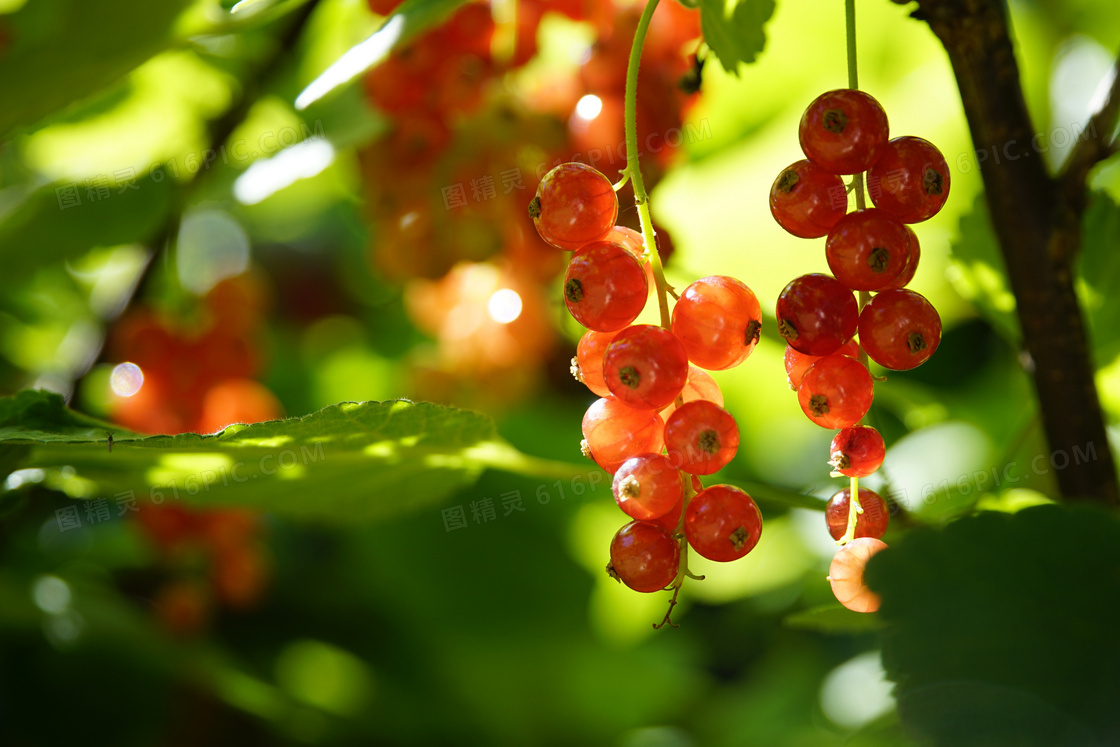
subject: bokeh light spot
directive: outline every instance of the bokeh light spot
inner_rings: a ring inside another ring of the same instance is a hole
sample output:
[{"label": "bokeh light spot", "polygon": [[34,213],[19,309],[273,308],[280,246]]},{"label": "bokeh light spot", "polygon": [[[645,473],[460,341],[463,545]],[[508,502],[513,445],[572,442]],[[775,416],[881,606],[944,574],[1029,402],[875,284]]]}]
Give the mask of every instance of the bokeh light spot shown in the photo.
[{"label": "bokeh light spot", "polygon": [[115,366],[110,376],[110,387],[117,396],[130,397],[136,394],[141,388],[144,382],[143,372],[135,363],[125,362]]},{"label": "bokeh light spot", "polygon": [[597,96],[589,94],[584,96],[577,102],[576,109],[576,115],[582,119],[589,121],[596,118],[601,113],[603,106],[602,100]]},{"label": "bokeh light spot", "polygon": [[520,316],[522,309],[522,300],[516,292],[510,289],[500,289],[492,294],[488,302],[488,312],[492,319],[498,323],[507,324],[512,322]]}]

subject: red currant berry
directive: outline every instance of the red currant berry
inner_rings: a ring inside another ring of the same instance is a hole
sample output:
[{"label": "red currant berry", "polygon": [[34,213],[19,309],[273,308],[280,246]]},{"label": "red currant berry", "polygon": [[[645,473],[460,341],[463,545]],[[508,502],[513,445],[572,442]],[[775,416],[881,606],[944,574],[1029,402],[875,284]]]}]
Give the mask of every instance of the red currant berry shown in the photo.
[{"label": "red currant berry", "polygon": [[653,410],[659,410],[673,402],[682,391],[688,377],[688,360],[683,346],[670,331],[655,325],[634,325],[620,332],[608,346],[604,357],[604,379],[612,394],[622,402],[634,408]]},{"label": "red currant berry", "polygon": [[618,211],[618,200],[612,184],[608,178],[590,166],[574,162],[559,165],[546,174],[539,184],[536,195],[529,205],[529,213],[542,239],[556,248],[574,251],[589,243],[603,239],[614,226]]},{"label": "red currant berry", "polygon": [[834,557],[829,570],[829,579],[831,588],[837,600],[845,607],[855,612],[868,613],[878,610],[881,604],[881,598],[869,589],[864,582],[864,571],[869,560],[874,555],[888,547],[883,541],[872,538],[861,538],[852,540],[839,550]]},{"label": "red currant berry", "polygon": [[[861,487],[858,492],[860,506],[863,510],[857,517],[854,538],[868,537],[877,539],[881,538],[886,531],[889,519],[889,512],[885,500],[875,492]],[[846,534],[848,524],[851,488],[844,488],[833,496],[828,502],[825,513],[826,520],[829,531],[834,540],[838,540]]]},{"label": "red currant berry", "polygon": [[726,410],[706,400],[697,400],[681,406],[667,419],[664,440],[671,462],[689,474],[711,474],[726,466],[736,454],[740,440],[738,427],[734,419]]},{"label": "red currant berry", "polygon": [[584,455],[593,459],[606,471],[613,474],[621,464],[631,457],[644,453],[659,453],[664,445],[664,422],[658,413],[648,410],[639,410],[629,407],[612,397],[600,398],[587,409],[582,422],[583,444]]},{"label": "red currant berry", "polygon": [[[787,380],[791,389],[795,391],[799,387],[805,372],[823,356],[814,356],[806,355],[787,345],[784,358],[785,369],[787,373]],[[851,339],[838,349],[837,354],[858,358],[859,354],[859,344],[855,339]]]},{"label": "red currant berry", "polygon": [[617,505],[630,517],[640,520],[655,520],[665,515],[678,503],[682,501],[683,489],[681,472],[664,455],[647,453],[630,458],[619,467],[614,476],[612,489]]},{"label": "red currant berry", "polygon": [[[700,400],[706,400],[712,402],[721,407],[724,405],[724,398],[718,385],[709,374],[696,366],[690,364],[688,378],[680,396],[684,403]],[[675,401],[659,412],[667,420],[677,408]]]},{"label": "red currant berry", "polygon": [[656,287],[651,263],[645,259],[644,242],[640,233],[628,227],[616,225],[607,235],[604,240],[623,246],[628,251],[636,257],[642,265],[647,277],[647,283],[650,288]]},{"label": "red currant berry", "polygon": [[799,127],[799,139],[802,150],[809,159],[827,171],[836,174],[856,174],[866,170],[875,162],[888,138],[889,128],[887,116],[881,105],[871,96],[859,90],[841,89],[827,92],[817,97],[804,112]]},{"label": "red currant berry", "polygon": [[927,220],[940,211],[949,194],[950,176],[946,161],[938,149],[925,139],[905,135],[890,141],[868,174],[868,190],[874,204],[905,223],[917,223]]},{"label": "red currant berry", "polygon": [[832,441],[830,451],[830,463],[838,474],[850,477],[866,477],[880,468],[885,456],[885,446],[883,438],[874,427],[863,425],[856,425],[839,431]]},{"label": "red currant berry", "polygon": [[712,561],[727,562],[743,557],[754,548],[759,540],[762,528],[762,516],[756,504],[748,494],[738,488],[728,485],[714,485],[700,492],[692,498],[685,512],[684,527],[687,541],[702,556]]},{"label": "red currant berry", "polygon": [[607,569],[611,576],[620,580],[633,590],[646,593],[660,591],[673,583],[679,569],[680,545],[672,536],[670,531],[655,523],[644,521],[633,521],[621,528],[611,542],[610,551],[611,559]]},{"label": "red currant berry", "polygon": [[703,368],[714,370],[728,369],[742,363],[752,352],[760,336],[762,318],[759,302],[751,289],[739,280],[725,276],[711,276],[696,281],[686,288],[675,305],[672,316],[672,331],[684,347],[690,361]]},{"label": "red currant berry", "polygon": [[804,354],[822,356],[834,353],[856,333],[859,317],[859,308],[852,291],[833,277],[822,274],[809,274],[794,279],[783,290],[778,298],[776,310],[779,332],[791,347]]},{"label": "red currant berry", "polygon": [[909,284],[915,275],[920,258],[920,245],[916,234],[910,226],[904,224],[909,240],[909,251],[906,263],[902,271],[897,278],[888,285],[886,289],[900,289]]},{"label": "red currant berry", "polygon": [[618,332],[599,332],[589,329],[581,338],[578,344],[572,370],[577,380],[584,384],[594,393],[605,398],[611,394],[603,378],[603,364],[606,347],[611,342]]},{"label": "red currant berry", "polygon": [[628,227],[616,225],[611,229],[603,240],[612,242],[624,247],[633,254],[636,258],[641,259],[644,255],[644,244],[641,234],[637,231]]},{"label": "red currant berry", "polygon": [[820,426],[831,429],[840,429],[855,425],[869,410],[873,397],[873,381],[866,367],[854,358],[835,354],[822,358],[806,372],[798,389],[799,403],[809,419]]},{"label": "red currant berry", "polygon": [[852,290],[869,291],[880,291],[897,278],[904,268],[910,254],[910,241],[904,225],[883,211],[872,208],[853,212],[844,217],[829,233],[826,245],[826,259],[836,279]]},{"label": "red currant berry", "polygon": [[847,193],[843,180],[838,176],[807,160],[801,160],[784,169],[776,179],[770,191],[769,201],[771,213],[778,224],[793,236],[809,239],[823,237],[844,215],[847,208]]},{"label": "red currant berry", "polygon": [[922,295],[907,289],[892,289],[883,291],[872,298],[861,313],[859,325],[860,340],[869,357],[884,368],[895,370],[910,370],[924,363],[934,352],[939,344],[941,336],[941,322],[937,311]]},{"label": "red currant berry", "polygon": [[616,331],[630,324],[641,312],[648,296],[648,285],[645,274],[639,262],[624,248],[608,242],[595,242],[584,247],[573,255],[565,276],[564,287],[565,303],[574,318],[585,327],[600,332]]},{"label": "red currant berry", "polygon": [[683,510],[683,495],[681,499],[664,515],[652,521],[662,526],[672,533],[676,533]]}]

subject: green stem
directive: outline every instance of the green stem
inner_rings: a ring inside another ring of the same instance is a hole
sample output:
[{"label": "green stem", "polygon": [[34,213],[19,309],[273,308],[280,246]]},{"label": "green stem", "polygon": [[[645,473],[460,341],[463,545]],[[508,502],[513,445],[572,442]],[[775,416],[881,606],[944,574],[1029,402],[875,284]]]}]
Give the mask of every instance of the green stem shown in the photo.
[{"label": "green stem", "polygon": [[632,183],[645,249],[654,275],[662,327],[668,328],[672,325],[668,303],[668,288],[657,248],[648,197],[640,169],[636,117],[636,104],[637,84],[642,50],[651,19],[659,0],[650,0],[644,8],[635,33],[628,64],[625,94],[625,128],[627,155],[627,172]]},{"label": "green stem", "polygon": [[[846,43],[847,55],[848,87],[854,90],[859,88],[855,11],[855,0],[845,0]],[[861,173],[854,175],[853,180],[857,209],[863,210],[866,206],[864,190],[864,177]]]},{"label": "green stem", "polygon": [[849,89],[859,89],[858,76],[855,15],[855,0],[845,0],[846,39],[847,43],[847,57],[848,79]]},{"label": "green stem", "polygon": [[863,512],[862,506],[860,505],[858,495],[858,478],[853,476],[850,480],[850,501],[848,521],[845,534],[836,544],[840,545],[844,545],[851,541],[854,537],[859,514]]}]

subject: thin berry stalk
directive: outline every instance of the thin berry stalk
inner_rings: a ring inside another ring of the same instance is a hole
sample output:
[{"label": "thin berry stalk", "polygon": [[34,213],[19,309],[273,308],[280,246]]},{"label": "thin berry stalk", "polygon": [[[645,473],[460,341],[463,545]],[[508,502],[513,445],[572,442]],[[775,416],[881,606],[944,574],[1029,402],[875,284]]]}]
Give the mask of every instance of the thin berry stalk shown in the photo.
[{"label": "thin berry stalk", "polygon": [[858,477],[852,477],[850,480],[850,499],[848,521],[844,536],[835,543],[843,546],[854,539],[859,514],[864,513],[859,501]]},{"label": "thin berry stalk", "polygon": [[650,0],[645,6],[636,29],[628,64],[625,93],[625,130],[627,154],[627,174],[632,182],[645,250],[653,271],[662,326],[668,329],[672,326],[668,302],[668,287],[658,252],[653,228],[648,196],[640,169],[637,132],[636,111],[637,84],[642,50],[651,19],[659,0]]},{"label": "thin berry stalk", "polygon": [[[845,0],[845,15],[848,77],[849,88],[855,90],[859,88],[855,12],[855,0]],[[850,486],[850,503],[846,533],[836,544],[844,545],[854,539],[858,516],[862,511],[858,495],[858,478],[852,476]],[[864,189],[864,175],[858,172],[853,178],[853,182],[857,209],[864,209],[866,205]],[[860,291],[858,295],[858,305],[861,312],[870,299],[870,292]],[[865,367],[869,365],[867,353],[860,345],[859,350],[859,360]]]}]

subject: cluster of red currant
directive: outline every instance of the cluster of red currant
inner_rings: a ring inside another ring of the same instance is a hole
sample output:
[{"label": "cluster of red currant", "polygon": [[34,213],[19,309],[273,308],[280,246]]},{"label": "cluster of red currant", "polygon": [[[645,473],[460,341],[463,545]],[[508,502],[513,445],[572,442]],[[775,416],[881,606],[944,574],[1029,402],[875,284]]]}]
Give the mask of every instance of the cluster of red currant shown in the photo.
[{"label": "cluster of red currant", "polygon": [[564,277],[564,300],[573,317],[589,330],[580,339],[572,366],[574,376],[601,398],[590,406],[583,419],[583,452],[613,476],[613,492],[618,506],[633,520],[620,529],[611,543],[609,573],[636,591],[652,592],[679,585],[687,571],[686,547],[713,561],[730,561],[745,556],[759,541],[763,518],[751,497],[734,485],[703,487],[698,476],[713,474],[729,463],[738,449],[739,431],[733,417],[722,408],[723,399],[716,382],[702,369],[721,370],[737,366],[751,354],[761,334],[761,310],[755,294],[744,283],[727,276],[710,276],[694,282],[680,294],[668,325],[633,324],[650,296],[652,268],[646,262],[641,235],[616,225],[618,203],[613,185],[602,173],[580,163],[561,164],[546,175],[528,209],[541,237],[554,247],[574,252]]},{"label": "cluster of red currant", "polygon": [[[282,417],[282,406],[268,387],[251,377],[261,374],[264,358],[260,343],[270,292],[259,276],[252,272],[219,281],[190,312],[190,324],[140,304],[131,309],[115,324],[108,341],[109,359],[133,361],[143,371],[143,384],[134,395],[113,397],[109,409],[114,420],[141,433],[217,432],[232,423],[250,423]],[[161,559],[162,568],[155,588],[140,591],[153,599],[155,616],[173,633],[185,635],[200,633],[217,606],[242,609],[253,606],[267,587],[269,571],[261,523],[255,512],[238,509],[188,509],[169,501],[158,505],[142,501],[135,516],[136,525]]]},{"label": "cluster of red currant", "polygon": [[[949,171],[938,148],[918,137],[905,136],[889,139],[887,114],[874,98],[860,90],[844,89],[823,93],[808,106],[799,125],[799,141],[806,157],[781,172],[770,190],[770,207],[775,220],[790,233],[801,238],[826,238],[826,258],[833,275],[811,274],[796,278],[781,291],[776,310],[779,332],[787,342],[784,366],[805,416],[822,427],[839,430],[830,447],[834,476],[865,477],[879,468],[886,452],[883,439],[873,427],[858,424],[871,406],[875,384],[866,364],[867,357],[889,370],[909,370],[925,362],[940,344],[941,322],[935,308],[921,295],[905,288],[915,274],[920,254],[917,236],[908,224],[926,221],[941,209],[949,193]],[[885,501],[871,490],[859,490],[854,535],[849,535],[851,490],[845,488],[829,501],[825,517],[834,540],[882,537],[889,517]],[[841,175],[852,175],[858,209],[848,214],[848,190]],[[862,193],[864,174],[874,207],[864,208]],[[861,306],[853,292],[876,293]]]},{"label": "cluster of red currant", "polygon": [[[379,276],[402,284],[409,317],[435,342],[409,358],[411,396],[494,410],[511,404],[540,384],[543,362],[554,352],[555,336],[547,298],[563,259],[536,235],[523,207],[548,168],[576,159],[606,170],[624,165],[623,94],[630,43],[641,12],[640,6],[603,0],[519,0],[514,16],[498,14],[499,4],[471,0],[463,4],[443,23],[403,45],[363,78],[367,98],[389,124],[383,136],[360,150],[371,239],[369,256]],[[646,183],[656,182],[683,142],[683,113],[696,96],[677,85],[690,72],[700,32],[698,10],[667,1],[658,5],[643,49],[637,119],[647,134],[637,148],[647,159]],[[580,22],[595,40],[579,66],[538,55],[538,30],[549,15],[551,22]],[[515,319],[494,320],[487,303],[500,290],[516,292],[521,307]],[[382,16],[395,10],[400,0],[369,0],[370,9]],[[637,227],[636,214],[631,211],[619,221]],[[662,253],[672,251],[665,232],[660,231]]]}]

